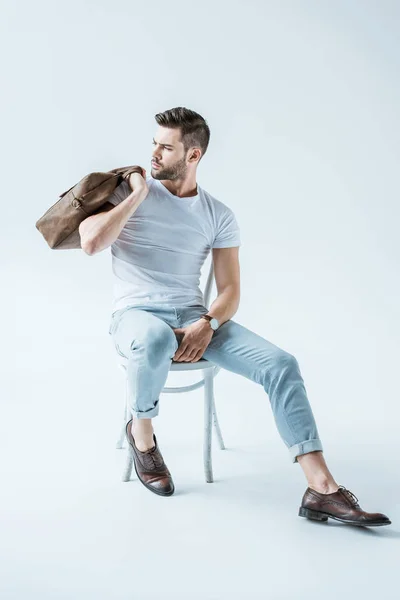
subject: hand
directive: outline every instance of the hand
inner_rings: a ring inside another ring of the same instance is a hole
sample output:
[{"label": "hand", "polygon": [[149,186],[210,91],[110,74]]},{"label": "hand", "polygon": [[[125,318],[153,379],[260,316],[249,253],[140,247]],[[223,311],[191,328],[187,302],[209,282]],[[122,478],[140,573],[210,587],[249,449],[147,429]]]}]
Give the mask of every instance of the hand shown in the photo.
[{"label": "hand", "polygon": [[205,319],[199,319],[199,320],[184,328],[173,328],[176,335],[183,335],[179,346],[173,358],[174,361],[181,362],[197,362],[202,356],[213,336],[214,331]]},{"label": "hand", "polygon": [[132,191],[141,190],[148,193],[148,187],[146,181],[146,170],[142,167],[143,173],[143,177],[140,173],[136,172],[130,174],[127,179],[130,187],[131,187]]}]

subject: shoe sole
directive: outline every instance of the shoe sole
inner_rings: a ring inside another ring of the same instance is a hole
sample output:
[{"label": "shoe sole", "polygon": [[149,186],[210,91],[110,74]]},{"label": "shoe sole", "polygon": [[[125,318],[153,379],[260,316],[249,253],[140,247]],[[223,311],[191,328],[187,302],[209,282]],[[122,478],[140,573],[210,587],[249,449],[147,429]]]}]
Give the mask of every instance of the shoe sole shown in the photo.
[{"label": "shoe sole", "polygon": [[129,449],[130,453],[131,453],[135,470],[137,476],[139,480],[145,488],[158,495],[163,496],[171,496],[175,492],[175,488],[173,484],[173,488],[170,492],[166,492],[158,491],[154,488],[149,485],[148,485],[141,479],[137,470],[135,458],[135,453],[129,440],[128,438]]},{"label": "shoe sole", "polygon": [[382,521],[376,522],[365,522],[353,521],[340,518],[327,513],[322,512],[311,509],[300,507],[299,510],[298,515],[313,520],[324,522],[329,518],[348,524],[359,526],[382,526],[391,524],[391,521],[387,521],[383,522]]}]

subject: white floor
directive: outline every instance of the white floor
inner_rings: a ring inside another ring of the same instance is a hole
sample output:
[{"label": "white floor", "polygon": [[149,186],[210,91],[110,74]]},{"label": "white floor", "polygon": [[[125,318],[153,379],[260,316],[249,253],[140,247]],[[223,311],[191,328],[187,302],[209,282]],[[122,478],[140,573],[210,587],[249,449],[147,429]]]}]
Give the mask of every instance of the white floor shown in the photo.
[{"label": "white floor", "polygon": [[[337,482],[352,490],[365,510],[384,512],[392,519],[392,525],[378,528],[357,528],[335,522],[314,523],[297,515],[306,482],[299,464],[293,465],[276,431],[270,408],[262,389],[243,378],[221,371],[216,382],[217,406],[227,450],[213,449],[214,484],[205,483],[202,458],[203,409],[201,391],[178,395],[161,395],[161,414],[153,421],[163,455],[173,476],[177,492],[170,498],[159,497],[144,488],[133,473],[132,481],[124,484],[120,479],[126,452],[114,449],[122,411],[123,383],[118,371],[101,364],[97,383],[87,383],[94,379],[93,366],[85,364],[85,347],[81,347],[79,364],[71,353],[70,362],[54,363],[51,372],[30,370],[17,382],[16,403],[10,403],[8,425],[2,424],[1,559],[0,597],[4,600],[92,600],[159,600],[163,599],[204,600],[355,598],[396,599],[400,550],[400,488],[396,439],[388,430],[379,438],[364,427],[345,430],[345,421],[320,418],[326,459]],[[354,440],[354,430],[362,441]],[[78,378],[82,386],[75,390]]]}]

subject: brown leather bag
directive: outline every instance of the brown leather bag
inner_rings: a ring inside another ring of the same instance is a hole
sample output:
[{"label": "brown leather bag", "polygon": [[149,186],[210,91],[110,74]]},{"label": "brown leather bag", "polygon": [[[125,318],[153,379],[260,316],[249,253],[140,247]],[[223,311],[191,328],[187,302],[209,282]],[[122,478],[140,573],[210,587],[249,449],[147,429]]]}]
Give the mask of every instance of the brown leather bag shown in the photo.
[{"label": "brown leather bag", "polygon": [[96,172],[90,173],[69,189],[61,194],[58,201],[48,209],[36,223],[36,227],[42,234],[51,249],[81,249],[81,241],[79,231],[79,226],[82,221],[91,215],[114,208],[113,204],[107,203],[107,199],[122,182],[123,180],[128,178],[131,173],[138,172],[144,177],[144,170],[138,165],[115,168],[106,172]]}]

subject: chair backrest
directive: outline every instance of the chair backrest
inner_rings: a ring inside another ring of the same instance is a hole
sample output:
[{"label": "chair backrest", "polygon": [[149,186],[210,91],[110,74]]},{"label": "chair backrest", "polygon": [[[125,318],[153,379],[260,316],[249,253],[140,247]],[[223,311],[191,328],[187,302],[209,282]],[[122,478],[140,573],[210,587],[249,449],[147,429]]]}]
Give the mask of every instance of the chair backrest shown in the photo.
[{"label": "chair backrest", "polygon": [[204,306],[208,308],[209,310],[210,306],[210,299],[213,282],[214,276],[214,269],[213,260],[211,256],[211,262],[205,288],[203,295],[204,299]]}]

